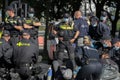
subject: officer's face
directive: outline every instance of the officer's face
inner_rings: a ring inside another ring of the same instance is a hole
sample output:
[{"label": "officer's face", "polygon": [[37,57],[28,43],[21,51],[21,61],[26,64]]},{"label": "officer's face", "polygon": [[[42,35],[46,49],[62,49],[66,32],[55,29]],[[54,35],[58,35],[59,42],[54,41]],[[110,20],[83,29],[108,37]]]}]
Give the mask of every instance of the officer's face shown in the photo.
[{"label": "officer's face", "polygon": [[119,47],[120,49],[120,41],[116,42],[113,46]]},{"label": "officer's face", "polygon": [[30,39],[30,35],[27,33],[23,33],[23,35],[22,35],[24,39]]},{"label": "officer's face", "polygon": [[91,20],[91,25],[94,27],[96,27],[98,23],[97,22],[96,20]]},{"label": "officer's face", "polygon": [[104,44],[108,45],[106,46],[108,47],[112,47],[112,45],[110,40],[104,40],[103,43]]},{"label": "officer's face", "polygon": [[34,17],[34,13],[30,13],[27,15],[31,18]]},{"label": "officer's face", "polygon": [[69,22],[69,18],[63,18],[63,20],[66,24],[67,23]]},{"label": "officer's face", "polygon": [[3,38],[6,39],[4,40],[8,42],[10,40],[10,36],[8,35],[4,35]]},{"label": "officer's face", "polygon": [[7,10],[6,12],[7,16],[13,17],[11,16],[15,13],[11,10]]},{"label": "officer's face", "polygon": [[76,11],[74,15],[75,18],[77,19],[81,17],[82,16],[80,11]]}]

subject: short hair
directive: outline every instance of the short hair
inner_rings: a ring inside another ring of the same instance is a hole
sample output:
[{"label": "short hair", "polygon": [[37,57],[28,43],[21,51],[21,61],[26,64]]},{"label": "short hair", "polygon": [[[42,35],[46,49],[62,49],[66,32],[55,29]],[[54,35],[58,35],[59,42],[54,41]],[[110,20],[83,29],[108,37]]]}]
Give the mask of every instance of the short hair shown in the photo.
[{"label": "short hair", "polygon": [[82,16],[82,12],[80,10],[76,10],[78,11],[75,11],[74,15],[77,15]]}]

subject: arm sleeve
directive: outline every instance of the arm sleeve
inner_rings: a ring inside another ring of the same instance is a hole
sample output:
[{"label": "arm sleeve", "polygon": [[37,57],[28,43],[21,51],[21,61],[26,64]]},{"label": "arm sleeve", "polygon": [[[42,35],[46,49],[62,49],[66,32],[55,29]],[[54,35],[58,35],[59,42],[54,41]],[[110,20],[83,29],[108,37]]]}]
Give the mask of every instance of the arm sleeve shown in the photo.
[{"label": "arm sleeve", "polygon": [[5,50],[4,57],[5,61],[10,64],[13,63],[11,61],[13,50],[13,49],[9,44],[5,44],[4,47],[4,52]]},{"label": "arm sleeve", "polygon": [[104,24],[101,24],[103,33],[103,35],[110,35],[110,30],[108,26]]}]

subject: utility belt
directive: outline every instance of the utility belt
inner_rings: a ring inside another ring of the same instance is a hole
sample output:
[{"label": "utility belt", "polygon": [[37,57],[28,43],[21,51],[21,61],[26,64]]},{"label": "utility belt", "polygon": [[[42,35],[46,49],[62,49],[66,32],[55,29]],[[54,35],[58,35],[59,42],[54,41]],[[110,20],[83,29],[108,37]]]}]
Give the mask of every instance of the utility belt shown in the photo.
[{"label": "utility belt", "polygon": [[31,67],[32,64],[28,63],[23,63],[19,64],[17,67],[16,65],[17,68],[24,67]]},{"label": "utility belt", "polygon": [[24,64],[21,64],[17,67],[15,68],[19,68],[17,69],[22,68],[23,68],[23,67],[28,69],[32,72],[30,73],[40,74],[38,73],[42,72],[41,66],[36,64],[26,63],[22,63]]},{"label": "utility belt", "polygon": [[89,59],[85,60],[84,65],[87,65],[93,62],[99,62],[99,60],[94,58]]},{"label": "utility belt", "polygon": [[73,37],[63,37],[63,41],[70,41],[72,38]]}]

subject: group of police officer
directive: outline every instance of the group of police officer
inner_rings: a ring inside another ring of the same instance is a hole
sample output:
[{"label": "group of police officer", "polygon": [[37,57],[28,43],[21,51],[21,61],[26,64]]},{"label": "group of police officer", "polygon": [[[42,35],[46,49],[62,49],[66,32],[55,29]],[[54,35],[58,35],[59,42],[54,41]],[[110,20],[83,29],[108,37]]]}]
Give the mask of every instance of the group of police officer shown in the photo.
[{"label": "group of police officer", "polygon": [[[101,21],[95,16],[91,16],[90,19],[90,25],[88,21],[88,20],[83,17],[81,11],[76,11],[74,15],[74,21],[72,20],[70,15],[66,13],[67,14],[64,14],[62,19],[60,23],[56,25],[52,31],[53,35],[52,34],[52,39],[55,39],[57,36],[59,41],[56,45],[56,49],[54,53],[54,57],[52,65],[53,69],[53,74],[54,79],[58,80],[60,79],[64,80],[65,79],[69,80],[73,79],[78,80],[99,80],[101,75],[102,67],[101,59],[106,58],[104,53],[107,53],[112,60],[113,60],[120,66],[119,62],[120,60],[119,54],[120,52],[120,39],[118,38],[111,40],[110,30],[109,28],[104,21],[107,18],[103,18],[106,16],[101,16],[102,21]],[[34,74],[39,74],[40,69],[40,65],[35,66],[39,61],[39,57],[38,40],[37,42],[38,34],[38,29],[41,24],[38,19],[34,17],[34,9],[32,8],[29,9],[28,17],[27,18],[23,18],[19,17],[14,14],[14,9],[10,6],[6,8],[6,13],[5,24],[1,27],[0,32],[1,36],[0,43],[0,64],[1,62],[0,71],[0,77],[1,79],[14,80],[30,80],[34,79],[35,80],[39,80],[37,76]],[[11,73],[9,74],[6,73]]]},{"label": "group of police officer", "polygon": [[[76,80],[99,80],[102,72],[103,64],[101,61],[103,59],[107,60],[105,59],[109,58],[111,60],[115,61],[118,65],[119,67],[120,56],[119,58],[120,48],[120,39],[117,37],[113,38],[113,39],[111,38],[110,27],[105,23],[107,19],[105,15],[103,14],[100,19],[95,16],[94,15],[90,16],[89,20],[85,18],[82,16],[82,12],[78,10],[78,11],[75,12],[74,17],[74,21],[71,20],[71,16],[68,14],[66,12],[63,16],[62,21],[58,24],[53,26],[55,26],[54,30],[52,30],[54,35],[53,34],[52,38],[57,36],[59,41],[56,46],[56,51],[54,52],[53,67],[54,76],[56,80],[57,80],[61,79],[59,75],[60,73],[62,76],[62,80],[67,80],[71,79]],[[105,57],[106,54],[110,56],[109,57]],[[71,76],[72,73],[72,78]],[[65,69],[65,73],[64,71]]]},{"label": "group of police officer", "polygon": [[[38,41],[37,42],[38,36],[38,29],[41,24],[37,18],[35,17],[34,16],[34,10],[35,9],[31,8],[27,11],[29,12],[27,18],[23,18],[15,15],[15,13],[13,7],[9,6],[8,6],[5,11],[6,11],[6,16],[5,20],[4,25],[1,26],[1,30],[0,35],[1,33],[0,46],[0,61],[1,65],[0,69],[0,79],[3,80],[30,80],[32,75],[34,75],[35,71],[35,70],[39,65],[35,67],[34,65],[36,65],[38,61],[38,58],[40,58],[39,52]],[[1,72],[3,71],[4,68],[5,73]],[[39,69],[40,71],[40,68]]]}]

